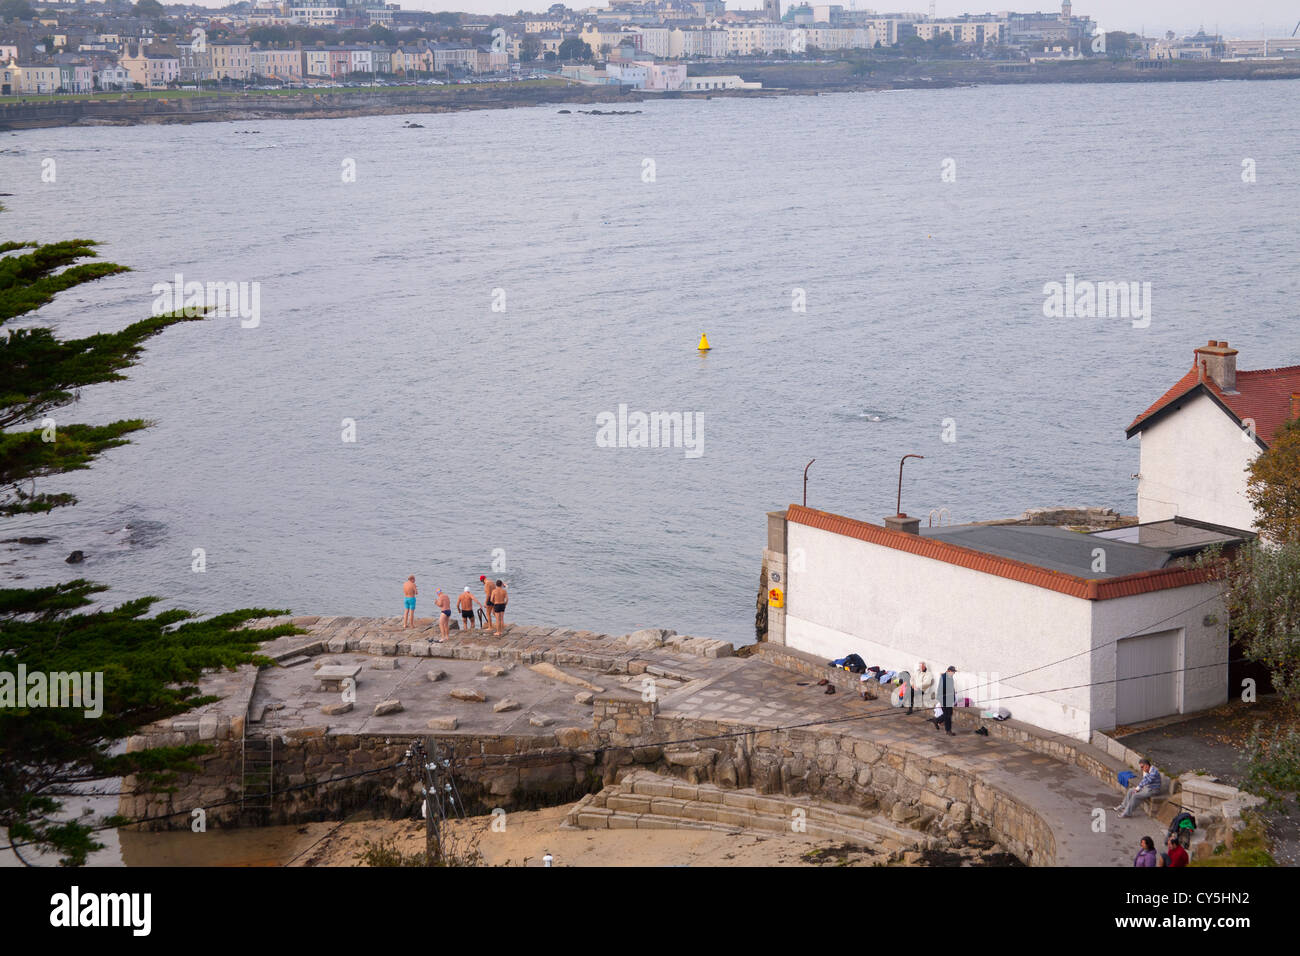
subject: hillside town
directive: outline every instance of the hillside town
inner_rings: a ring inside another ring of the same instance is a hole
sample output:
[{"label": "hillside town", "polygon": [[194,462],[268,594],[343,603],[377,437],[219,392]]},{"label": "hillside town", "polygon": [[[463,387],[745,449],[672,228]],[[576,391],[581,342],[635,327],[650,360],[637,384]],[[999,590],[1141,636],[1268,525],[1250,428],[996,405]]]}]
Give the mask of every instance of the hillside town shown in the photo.
[{"label": "hillside town", "polygon": [[1232,39],[1204,33],[1150,37],[1102,30],[1088,15],[1076,15],[1069,0],[1056,11],[987,13],[938,18],[919,12],[885,13],[838,4],[784,4],[769,0],[758,10],[727,10],[723,0],[610,0],[607,6],[575,9],[556,3],[543,12],[492,16],[411,10],[373,0],[234,5],[218,10],[154,0],[40,3],[6,0],[0,4],[0,96],[20,96],[156,90],[381,85],[536,77],[538,69],[571,83],[627,86],[650,91],[754,88],[737,76],[699,76],[706,63],[740,64],[797,59],[843,59],[868,55],[1004,61],[1006,65],[1102,58],[1135,60],[1155,65],[1174,60],[1268,61],[1300,59],[1300,37]]}]

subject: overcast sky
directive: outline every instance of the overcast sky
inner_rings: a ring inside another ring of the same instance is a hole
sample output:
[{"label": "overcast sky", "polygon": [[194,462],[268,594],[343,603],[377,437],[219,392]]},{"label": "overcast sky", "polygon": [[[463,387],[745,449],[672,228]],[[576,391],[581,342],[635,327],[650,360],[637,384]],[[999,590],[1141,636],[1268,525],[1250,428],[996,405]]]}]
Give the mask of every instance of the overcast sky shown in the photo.
[{"label": "overcast sky", "polygon": [[[1289,36],[1300,19],[1300,0],[1121,0],[1074,0],[1074,14],[1090,16],[1106,30],[1121,29],[1135,33],[1145,27],[1148,36],[1166,31],[1193,32],[1202,25],[1211,33],[1217,27],[1227,36],[1257,37],[1265,30],[1272,36]],[[420,0],[397,0],[404,9],[449,10],[479,13],[513,13],[522,8],[531,12],[543,12],[552,0]],[[936,0],[937,15],[944,16],[1011,9],[1027,11],[1059,9],[1059,0],[1019,3],[1008,0]],[[900,10],[928,12],[929,0],[856,0],[858,7],[883,11]],[[727,9],[748,9],[762,7],[760,0],[728,0]],[[593,4],[580,0],[565,0],[568,7],[580,9]],[[851,8],[855,0],[840,0],[846,8]],[[212,0],[211,6],[222,6],[226,0]],[[791,0],[782,0],[782,10],[789,6]],[[603,7],[605,0],[596,0],[594,5]]]}]

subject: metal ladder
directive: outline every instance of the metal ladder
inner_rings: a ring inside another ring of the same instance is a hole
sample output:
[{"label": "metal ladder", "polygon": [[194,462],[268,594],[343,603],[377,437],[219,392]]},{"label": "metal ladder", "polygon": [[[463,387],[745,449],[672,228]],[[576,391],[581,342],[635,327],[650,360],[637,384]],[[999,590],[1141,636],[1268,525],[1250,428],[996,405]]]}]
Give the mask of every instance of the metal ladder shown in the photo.
[{"label": "metal ladder", "polygon": [[241,813],[264,815],[269,814],[273,806],[274,796],[274,783],[275,737],[273,733],[262,736],[249,736],[245,730],[241,748],[241,790],[240,805]]}]

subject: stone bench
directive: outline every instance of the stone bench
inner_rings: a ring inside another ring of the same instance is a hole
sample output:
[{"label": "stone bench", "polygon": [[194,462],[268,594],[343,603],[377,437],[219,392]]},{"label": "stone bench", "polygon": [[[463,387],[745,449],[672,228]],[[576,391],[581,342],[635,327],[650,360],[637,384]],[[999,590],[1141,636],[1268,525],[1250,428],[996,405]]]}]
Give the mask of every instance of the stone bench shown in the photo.
[{"label": "stone bench", "polygon": [[343,682],[350,679],[355,687],[356,679],[362,668],[360,664],[354,665],[328,665],[320,667],[315,673],[315,677],[320,681],[320,691],[338,691],[343,687]]}]

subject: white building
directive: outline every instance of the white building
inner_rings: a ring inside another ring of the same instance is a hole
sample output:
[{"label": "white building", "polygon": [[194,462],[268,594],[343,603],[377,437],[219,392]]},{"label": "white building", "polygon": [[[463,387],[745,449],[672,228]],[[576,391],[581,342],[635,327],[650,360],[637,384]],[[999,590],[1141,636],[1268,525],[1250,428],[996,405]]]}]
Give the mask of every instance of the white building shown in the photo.
[{"label": "white building", "polygon": [[682,89],[687,77],[687,68],[685,64],[661,64],[650,61],[635,61],[628,63],[611,62],[606,65],[606,75],[617,79],[620,83],[632,85],[639,89],[655,91],[673,91]]},{"label": "white building", "polygon": [[1195,350],[1193,367],[1128,427],[1127,436],[1141,435],[1140,472],[1138,486],[1138,517],[1141,524],[1177,517],[1190,518],[1228,528],[1251,530],[1256,517],[1246,495],[1246,468],[1267,445],[1284,421],[1300,414],[1300,366],[1252,371],[1237,371],[1237,352],[1224,341],[1213,341]]},{"label": "white building", "polygon": [[792,51],[791,30],[783,25],[763,22],[751,24],[727,24],[726,29],[728,40],[728,54],[737,56],[770,54],[777,51]]},{"label": "white building", "polygon": [[1156,544],[1079,533],[1061,528],[987,525],[902,530],[794,506],[769,515],[768,568],[782,579],[784,608],[769,607],[769,640],[829,661],[855,652],[869,665],[904,671],[921,659],[937,672],[955,665],[958,698],[970,697],[975,708],[1005,706],[1015,719],[1084,741],[1094,730],[1213,707],[1227,700],[1228,635],[1219,586],[1204,571],[1178,566],[1181,559],[1212,542],[1234,545],[1242,538],[1197,526],[1171,523]]},{"label": "white building", "polygon": [[97,75],[98,85],[101,90],[121,90],[130,89],[133,84],[130,76],[126,70],[119,66],[111,66],[100,69]]},{"label": "white building", "polygon": [[1006,706],[1013,717],[1054,732],[1088,740],[1089,732],[1217,706],[1228,699],[1228,633],[1221,585],[1192,560],[1210,545],[1230,550],[1253,537],[1255,514],[1245,494],[1248,467],[1289,419],[1300,419],[1300,366],[1239,372],[1236,350],[1214,339],[1194,352],[1193,367],[1128,426],[1127,435],[1142,435],[1137,524],[1084,535],[1068,529],[1003,523],[922,528],[915,518],[889,516],[883,526],[797,506],[770,514],[766,564],[779,596],[769,602],[769,640],[829,660],[852,654],[891,670],[910,669],[921,659],[937,671],[956,665],[958,696],[972,698],[976,706]]},{"label": "white building", "polygon": [[705,57],[725,57],[728,51],[728,33],[723,29],[683,29],[674,27],[671,32],[668,58]]},{"label": "white building", "polygon": [[641,35],[640,48],[648,56],[658,58],[668,58],[672,56],[671,49],[671,41],[672,29],[664,27],[640,26],[634,30]]},{"label": "white building", "polygon": [[761,89],[763,85],[759,82],[746,82],[736,75],[694,76],[685,78],[680,86],[681,90],[694,92],[718,90],[743,89]]},{"label": "white building", "polygon": [[352,49],[350,52],[350,58],[349,73],[373,73],[372,53],[369,49]]}]

